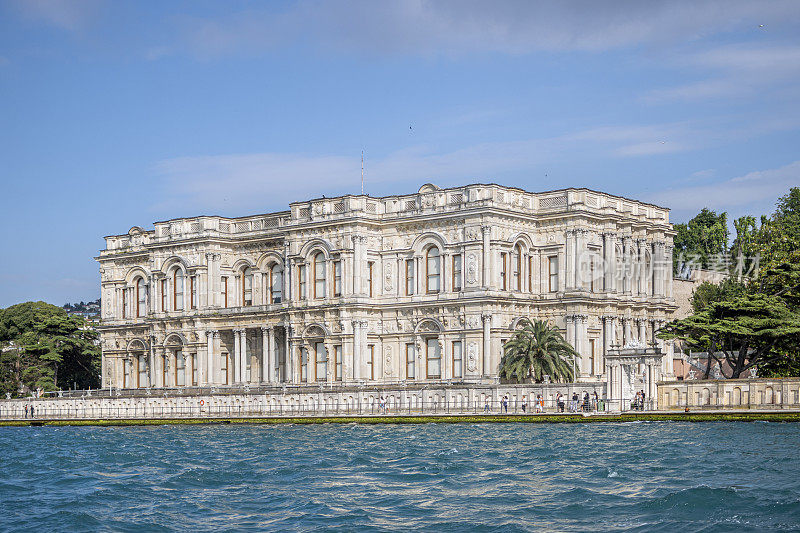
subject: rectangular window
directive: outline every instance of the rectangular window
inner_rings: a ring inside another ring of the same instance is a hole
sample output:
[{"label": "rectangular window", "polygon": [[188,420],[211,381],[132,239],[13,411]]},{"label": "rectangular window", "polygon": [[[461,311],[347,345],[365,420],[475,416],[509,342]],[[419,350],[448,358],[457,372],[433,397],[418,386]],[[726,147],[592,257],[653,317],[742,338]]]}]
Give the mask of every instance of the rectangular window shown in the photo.
[{"label": "rectangular window", "polygon": [[462,254],[457,254],[453,256],[452,265],[452,289],[454,292],[458,292],[462,290],[462,271],[463,267],[462,262]]},{"label": "rectangular window", "polygon": [[166,313],[167,309],[167,280],[165,279],[160,281],[161,303],[161,311]]},{"label": "rectangular window", "polygon": [[222,277],[221,279],[221,283],[223,302],[223,307],[227,308],[228,306],[228,278],[226,277]]},{"label": "rectangular window", "polygon": [[198,289],[197,276],[190,276],[190,309],[197,309],[197,293]]},{"label": "rectangular window", "polygon": [[185,380],[186,362],[182,352],[178,350],[175,355],[176,363],[176,386],[185,386],[186,382]]},{"label": "rectangular window", "polygon": [[270,275],[271,301],[274,304],[281,303],[282,299],[283,273],[276,264],[270,270],[269,277]]},{"label": "rectangular window", "polygon": [[342,353],[342,346],[338,345],[334,347],[335,369],[335,381],[343,381]]},{"label": "rectangular window", "polygon": [[242,306],[253,306],[253,276],[252,272],[248,267],[242,274],[241,281],[242,279]]},{"label": "rectangular window", "polygon": [[299,289],[298,293],[300,299],[306,299],[307,297],[306,286],[307,288],[306,275],[306,265],[298,265],[298,277]]},{"label": "rectangular window", "polygon": [[405,277],[406,281],[406,295],[413,295],[415,292],[415,259],[407,259],[405,263],[406,265],[406,273]]},{"label": "rectangular window", "polygon": [[373,278],[374,262],[367,262],[368,284],[368,291],[369,297],[373,297]]},{"label": "rectangular window", "polygon": [[184,309],[184,277],[183,272],[179,270],[175,270],[173,278],[173,287],[174,309],[175,311]]},{"label": "rectangular window", "polygon": [[326,264],[322,253],[317,253],[312,264],[313,270],[313,278],[314,282],[313,289],[313,297],[316,299],[321,299],[326,297],[326,290],[325,286],[326,276],[325,270]]},{"label": "rectangular window", "polygon": [[406,346],[406,379],[415,379],[415,344],[409,342]]},{"label": "rectangular window", "polygon": [[224,385],[228,385],[230,382],[228,372],[229,364],[228,366],[229,357],[228,353],[223,352],[220,359],[221,361],[220,374],[224,380]]},{"label": "rectangular window", "polygon": [[127,315],[127,289],[123,288],[121,292],[122,319],[125,319]]},{"label": "rectangular window", "polygon": [[192,378],[191,382],[192,386],[198,386],[198,381],[197,354],[193,353],[194,354],[190,354],[191,374]]},{"label": "rectangular window", "polygon": [[437,379],[441,378],[441,352],[438,338],[431,338],[426,340],[427,362],[427,379]]},{"label": "rectangular window", "polygon": [[427,251],[426,266],[426,273],[427,283],[426,290],[428,294],[438,293],[440,290],[441,262],[441,256],[438,248],[432,247]]},{"label": "rectangular window", "polygon": [[534,285],[533,282],[534,262],[534,258],[531,254],[528,259],[528,288],[529,292],[533,292],[533,287]]},{"label": "rectangular window", "polygon": [[501,269],[500,273],[501,277],[501,290],[507,290],[507,253],[501,252],[500,257],[501,255]]},{"label": "rectangular window", "polygon": [[589,339],[589,345],[590,350],[589,357],[589,374],[594,376],[595,372],[595,349],[596,339]]},{"label": "rectangular window", "polygon": [[146,304],[147,286],[142,278],[140,279],[136,286],[137,296],[137,302],[136,317],[143,317],[146,313]]},{"label": "rectangular window", "polygon": [[316,369],[315,382],[323,382],[327,381],[327,373],[328,363],[327,350],[323,342],[319,342],[315,344]]},{"label": "rectangular window", "polygon": [[308,355],[308,352],[306,348],[301,348],[301,354],[300,377],[300,382],[307,382]]},{"label": "rectangular window", "polygon": [[452,357],[453,363],[452,367],[453,371],[453,378],[458,379],[463,378],[463,356],[462,345],[461,341],[456,341],[452,343]]},{"label": "rectangular window", "polygon": [[589,265],[590,271],[590,292],[595,292],[595,277],[594,258],[590,256],[590,261]]},{"label": "rectangular window", "polygon": [[521,284],[521,251],[518,250],[517,252],[511,255],[512,284],[511,290],[515,291],[520,291],[521,289],[520,282]]},{"label": "rectangular window", "polygon": [[334,296],[337,297],[342,295],[342,265],[341,260],[333,261],[334,279]]},{"label": "rectangular window", "polygon": [[548,288],[549,292],[557,292],[559,283],[558,276],[558,256],[549,256],[548,259]]},{"label": "rectangular window", "polygon": [[367,363],[368,367],[368,373],[370,381],[375,379],[375,368],[374,351],[375,345],[368,345]]}]

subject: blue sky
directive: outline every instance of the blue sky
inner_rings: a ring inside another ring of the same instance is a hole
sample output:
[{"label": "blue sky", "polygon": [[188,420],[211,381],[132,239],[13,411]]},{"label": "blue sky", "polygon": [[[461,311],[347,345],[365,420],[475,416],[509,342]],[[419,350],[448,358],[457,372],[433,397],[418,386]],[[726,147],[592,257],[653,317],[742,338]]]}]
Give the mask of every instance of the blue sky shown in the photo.
[{"label": "blue sky", "polygon": [[361,149],[366,154],[366,192],[375,195],[412,192],[428,180],[442,186],[491,181],[538,191],[579,185],[670,206],[673,222],[684,221],[705,206],[735,215],[771,213],[776,199],[800,180],[800,1],[585,2],[367,1],[337,2],[150,2],[21,0],[0,2],[0,307],[38,298],[55,304],[97,298],[100,289],[96,257],[104,235],[124,233],[134,224],[150,228],[153,221],[200,214],[238,216],[287,208],[288,201],[359,191]]}]

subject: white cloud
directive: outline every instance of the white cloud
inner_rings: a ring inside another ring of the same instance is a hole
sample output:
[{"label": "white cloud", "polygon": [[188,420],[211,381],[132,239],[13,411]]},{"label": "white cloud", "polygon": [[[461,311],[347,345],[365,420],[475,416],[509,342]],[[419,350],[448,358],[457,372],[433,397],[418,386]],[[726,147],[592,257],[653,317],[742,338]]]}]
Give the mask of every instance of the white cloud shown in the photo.
[{"label": "white cloud", "polygon": [[746,96],[759,93],[769,87],[789,81],[795,83],[800,75],[800,46],[782,46],[746,45],[736,44],[679,57],[678,66],[692,70],[698,70],[704,73],[711,73],[716,77],[664,89],[655,90],[645,95],[644,99],[649,101],[678,100],[697,100],[722,97],[733,97]]},{"label": "white cloud", "polygon": [[779,26],[789,24],[800,16],[800,3],[783,0],[761,3],[738,0],[712,0],[689,2],[656,2],[622,1],[608,3],[589,0],[561,2],[454,0],[430,1],[419,0],[318,2],[305,0],[284,9],[254,9],[212,19],[184,18],[181,33],[184,45],[200,56],[216,56],[234,53],[258,53],[288,44],[307,44],[323,50],[330,48],[347,49],[369,54],[459,54],[479,52],[498,52],[512,54],[562,50],[601,51],[643,44],[662,44],[698,39],[711,34],[744,28],[754,29],[761,23]]},{"label": "white cloud", "polygon": [[40,21],[53,26],[71,31],[76,31],[82,29],[96,16],[99,9],[103,4],[103,0],[15,0],[13,4],[21,15],[27,18]]},{"label": "white cloud", "polygon": [[691,217],[705,207],[718,211],[728,211],[732,217],[744,214],[770,214],[774,209],[775,202],[778,197],[787,193],[790,188],[800,185],[800,160],[778,168],[751,172],[745,175],[711,184],[676,188],[663,191],[651,195],[645,199],[657,204],[671,207],[674,214],[673,221]]}]

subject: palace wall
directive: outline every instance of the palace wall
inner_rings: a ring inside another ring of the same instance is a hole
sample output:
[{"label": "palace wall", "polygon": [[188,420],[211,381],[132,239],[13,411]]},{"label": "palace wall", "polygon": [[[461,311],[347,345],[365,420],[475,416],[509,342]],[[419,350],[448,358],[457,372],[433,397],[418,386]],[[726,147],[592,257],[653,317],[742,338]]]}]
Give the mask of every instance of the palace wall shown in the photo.
[{"label": "palace wall", "polygon": [[[237,218],[207,216],[156,222],[152,231],[134,227],[127,234],[109,236],[100,254],[102,382],[104,388],[220,386],[243,384],[365,383],[467,381],[489,383],[497,380],[503,344],[526,317],[546,319],[559,328],[581,356],[576,360],[576,379],[584,383],[604,381],[604,356],[611,347],[635,341],[671,350],[671,344],[657,340],[654,333],[675,311],[671,271],[673,231],[665,208],[585,189],[568,189],[537,193],[495,185],[477,184],[447,189],[425,184],[416,194],[378,198],[356,195],[291,203],[289,211]],[[670,376],[672,356],[668,356],[663,371]]]}]

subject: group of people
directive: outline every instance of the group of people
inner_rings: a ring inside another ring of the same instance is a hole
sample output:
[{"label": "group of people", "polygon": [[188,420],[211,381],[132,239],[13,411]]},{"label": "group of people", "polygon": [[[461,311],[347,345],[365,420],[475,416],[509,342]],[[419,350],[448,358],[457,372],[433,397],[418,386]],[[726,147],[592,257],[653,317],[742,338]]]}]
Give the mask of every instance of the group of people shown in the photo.
[{"label": "group of people", "polygon": [[24,407],[25,418],[35,418],[35,409],[33,404],[29,405],[25,404]]},{"label": "group of people", "polygon": [[[597,411],[601,404],[600,399],[596,391],[594,391],[591,395],[585,390],[582,398],[577,392],[573,392],[571,399],[569,401],[569,412],[576,413],[580,410],[584,412]],[[556,394],[556,403],[558,411],[562,413],[565,412],[567,398],[559,392]]]},{"label": "group of people", "polygon": [[631,406],[633,410],[638,410],[643,411],[645,408],[645,402],[646,398],[644,390],[639,390],[636,394],[632,402],[632,406]]}]

